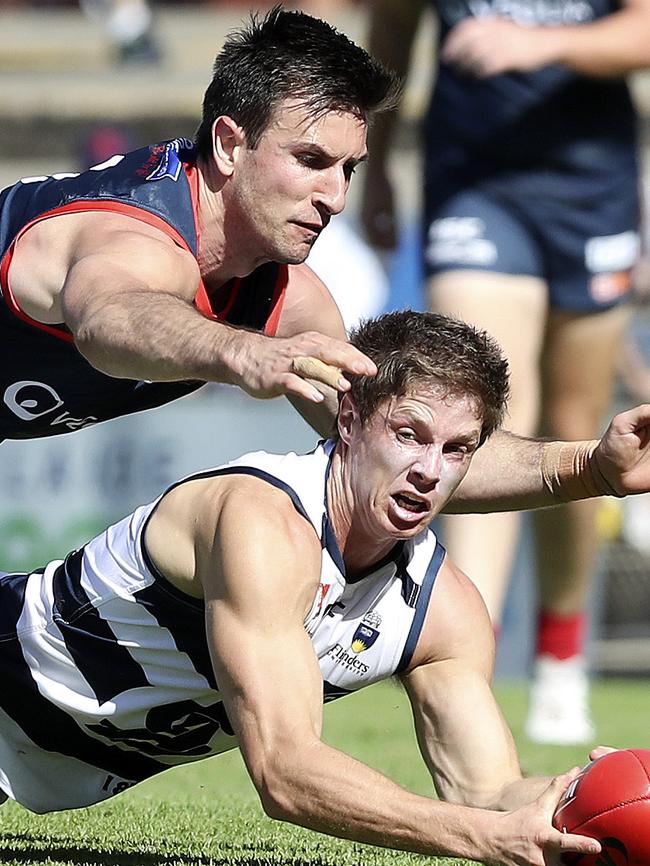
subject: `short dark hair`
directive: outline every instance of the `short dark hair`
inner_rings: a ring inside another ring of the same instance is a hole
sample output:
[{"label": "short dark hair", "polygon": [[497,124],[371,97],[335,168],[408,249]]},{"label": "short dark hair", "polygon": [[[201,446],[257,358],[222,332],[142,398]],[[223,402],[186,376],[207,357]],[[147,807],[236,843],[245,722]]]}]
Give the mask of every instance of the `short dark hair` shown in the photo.
[{"label": "short dark hair", "polygon": [[482,421],[481,444],[501,425],[505,414],[509,392],[508,363],[496,341],[485,331],[477,329],[459,319],[436,313],[404,310],[388,313],[362,322],[351,334],[350,341],[374,361],[378,368],[377,376],[351,377],[351,395],[364,423],[372,416],[382,402],[391,397],[403,395],[418,387],[431,383],[442,387],[446,395],[468,394],[476,400]]},{"label": "short dark hair", "polygon": [[212,125],[221,114],[232,117],[245,131],[248,147],[255,148],[279,104],[286,99],[302,100],[315,118],[329,110],[349,112],[366,121],[374,112],[388,108],[395,104],[399,89],[397,77],[346,36],[324,21],[299,11],[286,11],[276,5],[260,20],[257,14],[251,15],[248,25],[230,34],[215,60],[212,80],[204,96],[202,121],[194,138],[199,155],[206,157],[212,152]]}]

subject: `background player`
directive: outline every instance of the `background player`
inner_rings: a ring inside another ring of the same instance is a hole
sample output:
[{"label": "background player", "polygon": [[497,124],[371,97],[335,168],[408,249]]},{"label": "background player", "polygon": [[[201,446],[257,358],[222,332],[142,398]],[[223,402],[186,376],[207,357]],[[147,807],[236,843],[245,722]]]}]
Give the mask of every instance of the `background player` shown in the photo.
[{"label": "background player", "polygon": [[[463,323],[433,314],[402,312],[369,321],[355,334],[354,343],[378,365],[377,377],[357,377],[341,403],[337,436],[305,456],[256,453],[184,480],[77,551],[33,574],[9,574],[0,579],[4,639],[1,643],[0,785],[6,793],[37,812],[70,808],[100,801],[165,768],[239,746],[266,811],[272,816],[348,839],[431,854],[452,855],[495,863],[541,865],[564,850],[598,852],[598,841],[556,832],[549,821],[559,795],[576,771],[553,779],[521,778],[513,742],[489,687],[495,645],[489,618],[478,591],[447,557],[428,526],[463,477],[475,453],[502,419],[507,393],[507,364],[491,338]],[[413,706],[420,747],[444,802],[410,794],[385,777],[320,741],[323,697],[336,698],[396,673],[401,675]],[[645,465],[650,406],[615,420],[625,437],[611,429],[587,463],[615,488],[650,484]],[[551,504],[556,496],[538,491],[534,472],[529,502]],[[564,445],[577,457],[584,445]],[[585,484],[571,472],[564,482]]]},{"label": "background player", "polygon": [[[638,201],[634,111],[623,75],[650,64],[650,1],[620,3],[597,0],[576,4],[549,2],[522,4],[435,1],[440,27],[439,69],[425,125],[425,195],[423,244],[429,302],[433,309],[455,313],[496,335],[513,369],[509,428],[531,436],[540,423],[542,434],[565,439],[596,436],[609,400],[616,355],[627,316],[622,303],[630,289],[630,274],[638,253]],[[595,502],[535,514],[540,611],[538,620],[535,677],[526,729],[532,739],[548,742],[582,742],[592,739],[583,657],[586,594],[596,551]],[[494,515],[487,519],[470,517],[445,523],[445,538],[454,556],[480,587],[495,623],[499,623],[520,520],[515,515]],[[371,51],[400,72],[404,71],[422,3],[373,0]],[[365,224],[372,240],[383,247],[393,244],[392,201],[386,170],[391,119],[377,124],[365,196]],[[475,544],[463,544],[470,532]]]}]

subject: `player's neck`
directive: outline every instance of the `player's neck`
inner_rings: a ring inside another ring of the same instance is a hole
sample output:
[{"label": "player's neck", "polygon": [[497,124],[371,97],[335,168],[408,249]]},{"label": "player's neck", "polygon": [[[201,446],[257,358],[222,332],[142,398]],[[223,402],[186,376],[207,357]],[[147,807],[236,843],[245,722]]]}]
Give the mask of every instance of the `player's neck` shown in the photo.
[{"label": "player's neck", "polygon": [[212,165],[203,160],[197,160],[198,192],[197,210],[199,238],[198,262],[203,281],[209,289],[215,290],[233,278],[247,276],[261,263],[242,253],[241,249],[235,248],[232,243],[228,243],[225,228],[226,211],[223,192],[226,181]]},{"label": "player's neck", "polygon": [[363,512],[355,503],[351,487],[346,473],[345,462],[340,453],[335,453],[332,460],[332,465],[327,483],[327,496],[328,518],[346,567],[346,574],[352,577],[369,570],[372,565],[379,562],[386,557],[395,545],[395,538],[377,538],[371,534],[363,517]]}]

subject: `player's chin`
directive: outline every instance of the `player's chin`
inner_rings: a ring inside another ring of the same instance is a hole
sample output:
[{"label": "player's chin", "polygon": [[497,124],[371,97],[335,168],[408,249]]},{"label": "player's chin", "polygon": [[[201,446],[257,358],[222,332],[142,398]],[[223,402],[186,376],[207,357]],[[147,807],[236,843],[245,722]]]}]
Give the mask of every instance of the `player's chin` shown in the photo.
[{"label": "player's chin", "polygon": [[304,243],[298,245],[294,245],[289,248],[288,246],[278,250],[272,260],[282,264],[293,265],[302,264],[307,258],[314,244]]},{"label": "player's chin", "polygon": [[274,260],[287,264],[302,264],[307,258],[312,249],[314,244],[318,237],[317,233],[308,231],[300,226],[293,226],[293,231],[289,231],[277,245],[277,254]]}]

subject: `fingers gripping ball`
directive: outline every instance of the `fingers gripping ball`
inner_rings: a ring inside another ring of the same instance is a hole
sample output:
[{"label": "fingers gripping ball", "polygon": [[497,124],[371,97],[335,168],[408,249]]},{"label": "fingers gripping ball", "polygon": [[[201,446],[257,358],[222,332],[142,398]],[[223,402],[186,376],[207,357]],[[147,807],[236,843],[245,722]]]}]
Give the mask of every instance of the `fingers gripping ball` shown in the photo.
[{"label": "fingers gripping ball", "polygon": [[553,818],[553,825],[561,831],[594,837],[600,841],[603,850],[597,855],[564,854],[564,862],[574,866],[650,866],[650,749],[630,749],[612,752],[589,764],[569,786],[561,798]]}]

